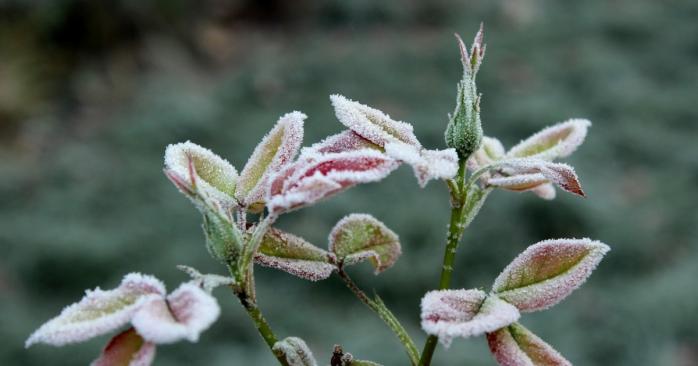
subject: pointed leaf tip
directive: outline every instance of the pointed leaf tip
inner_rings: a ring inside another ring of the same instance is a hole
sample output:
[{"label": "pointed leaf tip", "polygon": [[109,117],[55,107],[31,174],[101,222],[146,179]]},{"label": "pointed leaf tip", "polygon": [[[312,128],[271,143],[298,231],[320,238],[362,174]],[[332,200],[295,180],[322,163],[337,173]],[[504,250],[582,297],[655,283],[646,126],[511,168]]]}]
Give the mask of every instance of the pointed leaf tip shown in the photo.
[{"label": "pointed leaf tip", "polygon": [[316,281],[325,279],[329,277],[335,269],[334,260],[334,255],[309,243],[302,238],[275,228],[270,228],[264,236],[259,249],[255,257],[255,262],[264,266],[282,270],[295,276],[312,281]]},{"label": "pointed leaf tip", "polygon": [[520,324],[514,323],[509,326],[487,334],[487,339],[489,347],[497,362],[502,366],[571,366],[573,365],[548,344]]},{"label": "pointed leaf tip", "polygon": [[351,265],[369,259],[377,274],[391,267],[397,260],[401,253],[401,248],[398,236],[381,222],[369,214],[351,214],[340,220],[332,230],[329,236],[329,248],[344,265]]},{"label": "pointed leaf tip", "polygon": [[553,239],[540,242],[529,247],[512,261],[495,280],[492,291],[501,298],[517,307],[520,311],[529,312],[545,309],[554,305],[561,301],[582,284],[587,279],[610,248],[606,244],[586,239]]}]

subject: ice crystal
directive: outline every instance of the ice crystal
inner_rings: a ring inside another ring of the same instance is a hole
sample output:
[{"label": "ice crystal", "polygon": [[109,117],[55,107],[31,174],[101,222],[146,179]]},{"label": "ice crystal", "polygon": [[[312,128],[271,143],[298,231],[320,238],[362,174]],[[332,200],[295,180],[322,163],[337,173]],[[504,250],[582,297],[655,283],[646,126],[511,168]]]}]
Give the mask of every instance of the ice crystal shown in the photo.
[{"label": "ice crystal", "polygon": [[501,298],[517,307],[520,311],[529,312],[545,309],[550,307],[561,301],[577,288],[582,285],[608,251],[609,247],[603,243],[586,239],[555,239],[543,241],[530,246],[512,261],[495,280],[492,291]]},{"label": "ice crystal", "polygon": [[430,291],[421,300],[421,323],[423,330],[429,334],[438,336],[440,341],[448,347],[454,337],[466,337],[476,336],[499,329],[515,322],[520,316],[519,311],[512,305],[500,299],[495,295],[488,295],[484,291],[472,289],[473,290],[444,290]]},{"label": "ice crystal", "polygon": [[381,222],[369,214],[351,214],[340,220],[332,230],[329,236],[329,249],[336,255],[338,260],[347,266],[369,259],[374,267],[377,274],[391,267],[397,260],[401,253],[401,248],[398,236]]},{"label": "ice crystal", "polygon": [[310,349],[302,339],[297,337],[289,337],[277,342],[273,346],[273,350],[276,354],[284,357],[289,366],[317,366],[317,363]]},{"label": "ice crystal", "polygon": [[455,149],[435,150],[422,149],[405,143],[390,143],[385,145],[386,154],[411,166],[421,188],[425,186],[430,179],[448,179],[452,178],[457,174],[458,168],[458,156]]},{"label": "ice crystal", "polygon": [[265,266],[285,271],[291,274],[308,280],[315,281],[325,279],[331,275],[335,268],[334,261],[334,255],[309,243],[302,238],[282,231],[275,228],[270,228],[266,233],[255,256],[255,262]]},{"label": "ice crystal", "polygon": [[489,347],[497,362],[502,366],[572,366],[572,364],[562,356],[548,344],[520,324],[514,323],[509,326],[487,334],[487,339]]},{"label": "ice crystal", "polygon": [[156,346],[152,343],[144,341],[142,337],[131,327],[123,332],[113,337],[103,350],[99,358],[92,362],[90,366],[147,366],[151,365],[154,359],[156,351]]}]

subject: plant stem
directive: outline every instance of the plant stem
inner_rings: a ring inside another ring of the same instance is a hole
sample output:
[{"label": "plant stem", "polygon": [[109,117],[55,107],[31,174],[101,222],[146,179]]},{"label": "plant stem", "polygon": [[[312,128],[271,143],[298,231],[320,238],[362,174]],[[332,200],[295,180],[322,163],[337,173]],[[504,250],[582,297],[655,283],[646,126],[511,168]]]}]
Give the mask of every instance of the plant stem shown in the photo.
[{"label": "plant stem", "polygon": [[383,303],[378,297],[376,300],[370,298],[358,287],[344,270],[340,267],[337,273],[350,290],[355,294],[358,299],[379,315],[379,316],[396,335],[405,348],[412,365],[416,366],[419,361],[419,351],[411,338],[399,321],[394,315]]}]

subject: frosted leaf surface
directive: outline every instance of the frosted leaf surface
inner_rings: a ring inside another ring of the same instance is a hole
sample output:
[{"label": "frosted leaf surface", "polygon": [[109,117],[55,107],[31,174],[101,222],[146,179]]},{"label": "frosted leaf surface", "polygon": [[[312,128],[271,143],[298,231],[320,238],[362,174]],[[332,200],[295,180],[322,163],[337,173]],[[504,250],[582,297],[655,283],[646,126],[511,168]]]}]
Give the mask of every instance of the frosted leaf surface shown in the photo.
[{"label": "frosted leaf surface", "polygon": [[553,200],[556,196],[556,192],[554,186],[550,183],[545,183],[534,188],[530,190],[532,192],[541,198],[547,200]]},{"label": "frosted leaf surface", "polygon": [[120,285],[116,289],[104,291],[99,288],[92,290],[87,290],[85,296],[78,302],[67,307],[56,317],[50,320],[33,333],[26,342],[26,348],[37,343],[42,343],[57,346],[84,341],[117,329],[129,322],[134,314],[144,303],[153,298],[160,298],[165,295],[164,285],[154,277],[135,273],[131,273],[124,277]]},{"label": "frosted leaf surface", "polygon": [[342,124],[362,137],[381,147],[393,142],[403,142],[418,147],[422,147],[413,132],[413,127],[407,123],[393,120],[386,114],[379,110],[370,107],[349,99],[343,96],[335,94],[330,96],[330,99],[335,111],[336,116]]},{"label": "frosted leaf surface", "polygon": [[586,239],[555,239],[543,241],[530,246],[512,261],[495,280],[492,291],[501,298],[517,307],[520,311],[529,312],[545,309],[555,305],[584,283],[610,248],[606,244]]},{"label": "frosted leaf surface", "polygon": [[232,205],[238,176],[236,169],[227,161],[209,150],[191,142],[187,142],[168,145],[166,149],[164,161],[166,174],[183,193],[191,195],[187,190],[199,191],[206,196]]},{"label": "frosted leaf surface", "polygon": [[309,154],[280,172],[275,176],[270,187],[269,197],[267,206],[271,212],[281,212],[312,204],[321,199],[361,183],[375,182],[384,178],[400,165],[397,161],[378,151],[369,149],[323,154]]},{"label": "frosted leaf surface", "polygon": [[300,148],[304,133],[303,126],[306,115],[299,112],[293,112],[283,115],[274,127],[257,146],[242,171],[237,185],[236,194],[237,199],[247,206],[263,204],[271,177],[294,159]]},{"label": "frosted leaf surface", "polygon": [[550,126],[529,137],[510,149],[506,156],[512,158],[533,158],[551,161],[556,158],[567,157],[581,145],[585,138],[591,122],[585,119],[570,119],[570,120]]},{"label": "frosted leaf surface", "polygon": [[198,341],[200,333],[209,327],[218,317],[220,313],[220,308],[216,300],[204,290],[191,283],[185,283],[180,286],[165,299],[161,298],[150,299],[142,305],[133,317],[132,323],[137,332],[146,340],[158,344],[172,343],[184,339],[194,342]]},{"label": "frosted leaf surface", "polygon": [[191,267],[183,265],[178,265],[177,268],[183,271],[189,275],[192,280],[191,282],[205,290],[208,294],[215,288],[221,286],[228,286],[234,284],[235,280],[231,277],[214,274],[202,274],[197,270]]},{"label": "frosted leaf surface", "polygon": [[[504,161],[503,164],[508,170],[506,171],[510,177],[514,178],[518,175],[528,175],[537,173],[541,175],[546,179],[568,192],[584,197],[585,195],[578,178],[573,168],[567,164],[557,163],[553,163],[538,159],[530,159],[509,159]],[[533,178],[530,176],[526,178],[530,181]],[[515,179],[510,183],[518,183]],[[493,179],[488,179],[488,185]],[[536,185],[528,189],[539,186]],[[518,191],[523,189],[514,189]]]},{"label": "frosted leaf surface", "polygon": [[332,230],[329,236],[329,248],[344,265],[351,265],[369,259],[377,274],[391,267],[397,260],[401,253],[401,248],[398,236],[381,222],[367,214],[351,214],[340,220]]},{"label": "frosted leaf surface", "polygon": [[497,362],[502,366],[571,366],[573,365],[548,344],[520,324],[514,323],[509,326],[487,334],[487,339],[489,347]]},{"label": "frosted leaf surface", "polygon": [[275,343],[272,349],[275,354],[283,356],[290,366],[317,366],[317,363],[311,351],[305,342],[301,338],[295,337],[288,337]]},{"label": "frosted leaf surface", "polygon": [[308,280],[315,281],[325,279],[331,275],[335,268],[334,261],[334,255],[309,243],[302,238],[280,230],[275,228],[270,228],[264,236],[261,243],[258,251],[255,256],[255,262],[265,266],[285,271],[291,274]]},{"label": "frosted leaf surface", "polygon": [[420,187],[426,186],[427,182],[432,179],[448,179],[452,178],[457,174],[458,168],[458,156],[455,149],[435,150],[431,150],[421,149],[409,144],[401,143],[387,143],[385,147],[386,154],[394,158],[412,166]]},{"label": "frosted leaf surface", "polygon": [[102,352],[99,358],[92,362],[90,366],[147,366],[151,365],[154,359],[156,351],[156,347],[154,343],[145,342],[141,336],[137,334],[134,328],[130,328],[125,331],[112,338]]},{"label": "frosted leaf surface", "polygon": [[314,144],[311,146],[302,150],[302,154],[317,153],[336,153],[355,150],[366,149],[372,149],[381,150],[381,147],[362,137],[356,133],[350,130],[346,130],[337,134],[330,136],[319,142]]},{"label": "frosted leaf surface", "polygon": [[531,174],[522,174],[504,177],[495,177],[487,180],[487,184],[491,186],[503,188],[515,191],[524,191],[531,190],[549,182],[547,178],[543,174],[537,173]]},{"label": "frosted leaf surface", "polygon": [[520,313],[515,307],[493,295],[489,295],[480,290],[459,290],[444,290],[430,291],[421,300],[421,324],[424,331],[431,335],[436,335],[445,346],[449,346],[453,338],[458,337],[468,338],[466,337],[476,336],[502,328],[514,322],[520,317]]}]

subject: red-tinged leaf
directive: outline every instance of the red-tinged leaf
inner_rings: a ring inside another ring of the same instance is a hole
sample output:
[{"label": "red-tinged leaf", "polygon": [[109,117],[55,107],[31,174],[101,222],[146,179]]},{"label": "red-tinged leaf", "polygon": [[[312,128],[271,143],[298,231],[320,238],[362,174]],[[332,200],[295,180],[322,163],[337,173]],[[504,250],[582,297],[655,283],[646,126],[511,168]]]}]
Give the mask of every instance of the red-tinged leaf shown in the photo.
[{"label": "red-tinged leaf", "polygon": [[385,153],[394,158],[412,166],[414,172],[420,186],[424,188],[430,179],[451,179],[457,174],[458,168],[458,156],[455,149],[437,150],[433,150],[421,149],[408,144],[400,143],[389,143],[385,145]]},{"label": "red-tinged leaf", "polygon": [[382,179],[399,166],[397,161],[375,150],[364,149],[339,153],[319,154],[309,154],[276,175],[271,184],[267,207],[272,212],[278,213],[306,206],[357,184],[377,181]]},{"label": "red-tinged leaf", "polygon": [[132,327],[112,338],[102,352],[99,358],[92,362],[90,366],[147,366],[151,365],[154,359],[156,351],[156,347],[154,343],[145,342],[141,336]]},{"label": "red-tinged leaf", "polygon": [[199,287],[191,283],[185,283],[165,298],[153,298],[144,303],[133,316],[132,323],[137,332],[146,340],[158,344],[168,344],[184,339],[194,342],[198,340],[200,333],[209,327],[219,316],[220,310],[215,298]]},{"label": "red-tinged leaf", "polygon": [[608,245],[588,239],[554,239],[540,242],[529,247],[508,265],[496,279],[493,286],[493,292],[522,311],[529,312],[545,309],[555,305],[566,297],[586,280],[609,249]]},{"label": "red-tinged leaf", "polygon": [[[529,175],[538,173],[552,183],[566,191],[584,197],[585,195],[578,178],[573,168],[567,164],[557,163],[553,163],[538,159],[509,159],[504,161],[502,165],[508,169],[505,173],[510,177],[514,177],[524,175]],[[536,187],[545,182],[540,182],[539,184],[534,185],[528,189]],[[492,179],[487,181],[488,185]]]},{"label": "red-tinged leaf", "polygon": [[493,295],[489,295],[480,290],[440,290],[428,292],[423,298],[421,304],[421,326],[429,334],[438,336],[440,341],[447,347],[453,338],[458,337],[465,338],[491,332],[515,322],[520,316],[519,311],[513,306]]},{"label": "red-tinged leaf", "polygon": [[413,132],[413,127],[407,123],[393,120],[386,114],[381,111],[351,100],[341,95],[333,95],[329,97],[335,109],[335,113],[338,120],[348,128],[364,138],[381,147],[388,143],[400,142],[409,144],[418,147],[422,147]]},{"label": "red-tinged leaf", "polygon": [[268,267],[279,269],[301,278],[313,281],[325,279],[330,276],[336,267],[333,263],[335,262],[334,255],[309,243],[302,238],[280,230],[275,228],[270,228],[263,238],[258,251],[255,256],[255,262]]},{"label": "red-tinged leaf", "polygon": [[502,188],[515,191],[525,191],[532,190],[542,185],[549,183],[549,181],[543,174],[537,173],[533,173],[529,174],[522,174],[504,177],[495,177],[487,180],[487,184],[491,186]]},{"label": "red-tinged leaf", "polygon": [[546,160],[550,161],[554,159],[568,156],[577,149],[585,139],[588,128],[591,124],[587,119],[571,119],[546,128],[526,139],[510,149],[506,156],[510,158],[532,158]]},{"label": "red-tinged leaf", "polygon": [[326,153],[336,153],[364,149],[371,149],[382,150],[381,147],[364,138],[350,130],[346,130],[337,134],[330,136],[308,148],[304,148],[302,154],[315,153],[325,154]]},{"label": "red-tinged leaf", "polygon": [[490,350],[499,364],[502,366],[572,366],[572,364],[562,356],[548,344],[520,324],[514,323],[509,326],[487,334],[487,338]]},{"label": "red-tinged leaf", "polygon": [[80,342],[115,330],[128,323],[136,311],[146,302],[153,298],[159,299],[165,295],[164,285],[154,277],[136,273],[132,273],[124,277],[119,287],[112,290],[102,290],[98,288],[86,291],[85,295],[80,301],[65,308],[60,314],[43,325],[30,336],[26,343],[26,348],[36,343],[43,343],[56,346]]},{"label": "red-tinged leaf", "polygon": [[391,267],[397,260],[401,253],[401,248],[398,236],[381,222],[369,214],[351,214],[340,220],[332,230],[329,236],[329,248],[344,265],[351,265],[369,259],[374,267],[377,274]]}]

